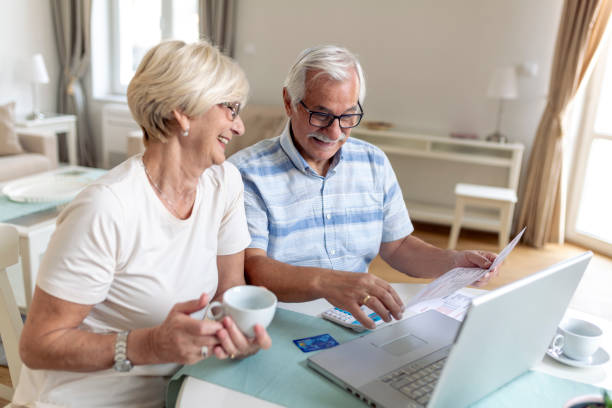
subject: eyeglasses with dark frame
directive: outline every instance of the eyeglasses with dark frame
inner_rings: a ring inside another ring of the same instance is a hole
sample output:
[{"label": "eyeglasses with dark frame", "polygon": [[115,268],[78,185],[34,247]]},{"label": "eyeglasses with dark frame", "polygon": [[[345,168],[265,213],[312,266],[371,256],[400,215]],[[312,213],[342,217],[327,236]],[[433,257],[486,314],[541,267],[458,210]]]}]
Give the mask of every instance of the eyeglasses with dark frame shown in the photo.
[{"label": "eyeglasses with dark frame", "polygon": [[339,125],[341,129],[353,128],[359,125],[364,113],[359,101],[358,100],[358,105],[361,112],[354,114],[349,114],[335,115],[328,113],[315,111],[311,111],[304,103],[301,99],[300,103],[309,114],[309,121],[310,125],[321,128],[325,128],[331,126],[334,120],[338,118]]},{"label": "eyeglasses with dark frame", "polygon": [[232,121],[236,119],[240,112],[241,106],[240,102],[224,102],[219,104],[222,105],[226,107],[230,110],[232,119]]}]

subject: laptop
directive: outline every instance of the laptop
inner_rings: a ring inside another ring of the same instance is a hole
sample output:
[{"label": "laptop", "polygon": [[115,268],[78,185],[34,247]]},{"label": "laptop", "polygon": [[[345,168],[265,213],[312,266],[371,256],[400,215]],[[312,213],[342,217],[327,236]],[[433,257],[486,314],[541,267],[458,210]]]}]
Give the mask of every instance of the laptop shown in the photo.
[{"label": "laptop", "polygon": [[372,406],[381,407],[463,407],[480,399],[530,369],[543,358],[578,284],[592,256],[592,252],[586,252],[519,280],[474,298],[462,323],[433,310],[416,315],[308,358],[307,365]]}]

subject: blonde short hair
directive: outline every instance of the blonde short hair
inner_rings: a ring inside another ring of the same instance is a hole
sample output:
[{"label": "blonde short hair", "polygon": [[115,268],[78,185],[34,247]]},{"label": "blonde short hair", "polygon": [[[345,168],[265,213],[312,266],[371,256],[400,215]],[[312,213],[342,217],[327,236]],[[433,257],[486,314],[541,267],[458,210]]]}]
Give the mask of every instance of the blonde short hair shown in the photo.
[{"label": "blonde short hair", "polygon": [[244,107],[249,91],[249,85],[244,72],[235,61],[223,54],[208,42],[202,40],[191,44],[180,41],[165,41],[150,49],[142,59],[133,78],[130,82],[127,91],[128,104],[133,117],[142,128],[146,138],[155,137],[163,142],[167,142],[167,137],[177,125],[173,113],[175,109],[190,117],[199,116],[215,105],[224,102],[240,102]]}]

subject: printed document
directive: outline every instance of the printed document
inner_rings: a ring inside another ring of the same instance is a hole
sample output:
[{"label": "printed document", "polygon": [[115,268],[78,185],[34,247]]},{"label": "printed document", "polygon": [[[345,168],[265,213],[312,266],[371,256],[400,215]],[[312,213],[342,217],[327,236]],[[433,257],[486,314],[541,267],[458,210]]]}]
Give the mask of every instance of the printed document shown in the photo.
[{"label": "printed document", "polygon": [[408,317],[430,310],[435,310],[459,321],[463,321],[464,318],[471,303],[472,298],[478,295],[471,293],[462,293],[458,291],[442,298],[432,299],[424,301],[413,305],[406,310],[408,313]]},{"label": "printed document", "polygon": [[469,268],[461,267],[452,269],[427,285],[413,298],[404,306],[404,310],[421,302],[429,300],[443,298],[475,282],[480,279],[486,274],[502,263],[503,261],[518,243],[524,232],[525,228],[502,250],[488,269],[476,268]]}]

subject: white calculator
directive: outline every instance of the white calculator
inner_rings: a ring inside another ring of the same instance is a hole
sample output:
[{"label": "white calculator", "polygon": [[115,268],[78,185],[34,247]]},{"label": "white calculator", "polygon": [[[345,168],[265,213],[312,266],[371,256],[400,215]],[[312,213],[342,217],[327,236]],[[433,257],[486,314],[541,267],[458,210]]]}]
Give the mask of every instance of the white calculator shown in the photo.
[{"label": "white calculator", "polygon": [[[368,329],[355,319],[351,313],[339,308],[336,307],[329,309],[322,313],[322,317],[342,326],[350,328],[358,332],[360,332]],[[384,323],[384,320],[377,314],[366,306],[362,305],[361,308],[370,319],[372,319],[377,327]]]}]

